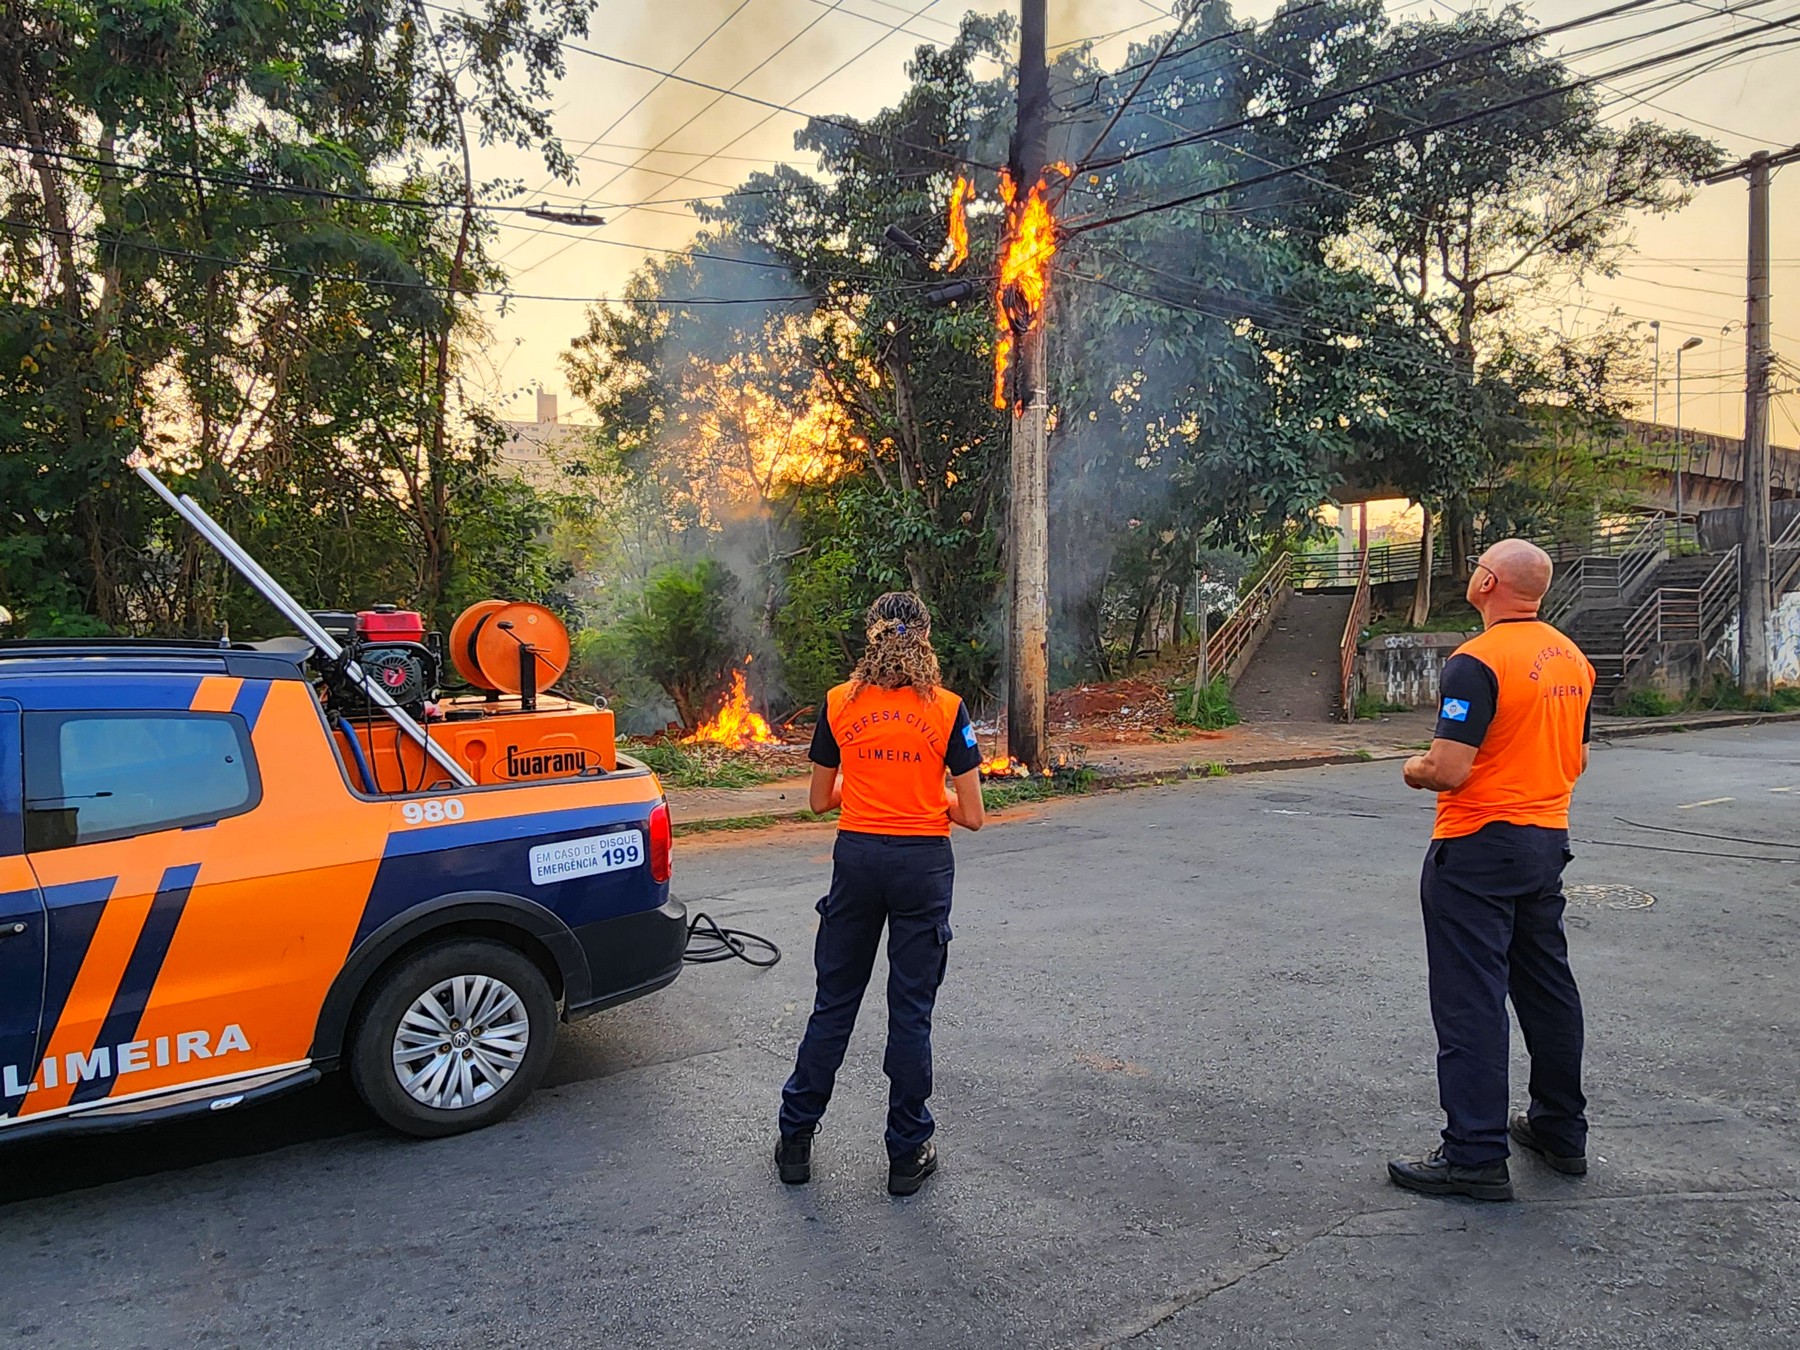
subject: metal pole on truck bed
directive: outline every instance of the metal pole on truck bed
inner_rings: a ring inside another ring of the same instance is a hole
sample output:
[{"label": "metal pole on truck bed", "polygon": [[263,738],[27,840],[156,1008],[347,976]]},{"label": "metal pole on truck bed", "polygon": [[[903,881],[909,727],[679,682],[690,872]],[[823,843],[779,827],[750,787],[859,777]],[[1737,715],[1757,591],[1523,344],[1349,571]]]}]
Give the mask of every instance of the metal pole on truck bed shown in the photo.
[{"label": "metal pole on truck bed", "polygon": [[338,642],[191,497],[174,495],[147,466],[138,465],[135,472],[233,566],[326,657],[339,662],[346,675],[460,787],[474,787],[476,782],[443,746],[431,740],[423,727],[405,711],[379,682],[370,679],[353,660],[348,659]]}]

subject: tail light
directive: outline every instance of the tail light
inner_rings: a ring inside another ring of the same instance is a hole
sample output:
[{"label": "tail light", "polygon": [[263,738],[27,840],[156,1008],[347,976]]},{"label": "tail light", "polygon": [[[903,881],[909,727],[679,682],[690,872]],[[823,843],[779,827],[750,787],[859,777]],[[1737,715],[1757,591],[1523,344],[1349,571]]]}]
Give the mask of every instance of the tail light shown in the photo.
[{"label": "tail light", "polygon": [[657,804],[652,810],[649,821],[649,865],[653,881],[660,884],[668,882],[672,874],[672,822],[666,801]]}]

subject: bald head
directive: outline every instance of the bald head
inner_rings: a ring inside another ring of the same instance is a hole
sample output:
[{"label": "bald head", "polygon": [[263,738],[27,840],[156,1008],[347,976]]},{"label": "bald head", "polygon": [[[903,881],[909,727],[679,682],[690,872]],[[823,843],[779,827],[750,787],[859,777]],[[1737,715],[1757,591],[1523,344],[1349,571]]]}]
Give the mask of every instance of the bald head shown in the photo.
[{"label": "bald head", "polygon": [[1468,598],[1489,623],[1502,619],[1535,616],[1553,577],[1553,561],[1544,550],[1526,540],[1513,538],[1500,541],[1488,548],[1480,557],[1477,570],[1471,578]]}]

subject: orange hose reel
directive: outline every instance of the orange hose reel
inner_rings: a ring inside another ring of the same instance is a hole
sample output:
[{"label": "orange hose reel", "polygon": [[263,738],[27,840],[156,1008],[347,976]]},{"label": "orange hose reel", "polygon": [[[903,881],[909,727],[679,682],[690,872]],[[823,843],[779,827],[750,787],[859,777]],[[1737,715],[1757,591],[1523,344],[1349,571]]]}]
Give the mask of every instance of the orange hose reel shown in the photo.
[{"label": "orange hose reel", "polygon": [[535,694],[547,691],[566,670],[571,660],[571,645],[565,625],[548,608],[527,602],[512,602],[490,599],[468,606],[452,625],[448,646],[453,667],[470,686],[487,692],[520,695],[526,686],[522,662],[529,659],[535,666],[535,677],[529,681]]}]

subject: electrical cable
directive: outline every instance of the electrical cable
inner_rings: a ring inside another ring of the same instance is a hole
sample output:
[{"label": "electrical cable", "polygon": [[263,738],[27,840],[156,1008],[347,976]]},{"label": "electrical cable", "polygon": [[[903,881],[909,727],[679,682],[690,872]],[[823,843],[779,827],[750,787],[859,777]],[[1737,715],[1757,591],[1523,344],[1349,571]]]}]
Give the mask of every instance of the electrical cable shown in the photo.
[{"label": "electrical cable", "polygon": [[1210,139],[1279,118],[1288,118],[1330,103],[1343,102],[1365,92],[1531,42],[1592,23],[1597,23],[1659,3],[1659,0],[1626,0],[1621,4],[1553,26],[1462,51],[1436,61],[1371,78],[1294,105],[1144,147],[1106,159],[1077,165],[1077,172],[1109,168],[1149,155]]},{"label": "electrical cable", "polygon": [[[729,91],[717,93],[713,99],[667,133],[648,151],[638,156],[636,161],[620,168],[594,189],[601,192],[630,172],[640,168],[649,155],[662,148],[718,105],[726,96],[753,78],[825,20],[842,0],[834,0],[822,13],[817,15],[736,80]],[[748,4],[749,0],[743,1],[697,46],[678,62],[672,71],[662,76],[644,98],[662,88],[689,59]],[[566,247],[555,251],[530,266],[545,265],[567,251]],[[640,100],[606,128],[607,135],[644,100]],[[672,176],[658,173],[667,185],[692,175],[686,174]],[[516,251],[516,246],[496,260],[502,261]],[[703,168],[709,160],[702,160],[694,169]]]},{"label": "electrical cable", "polygon": [[[794,97],[805,98],[867,55],[897,33],[896,25],[888,27],[887,31],[815,81]],[[723,152],[740,143],[766,125],[778,114],[771,112],[729,140],[718,149]],[[569,244],[520,270],[528,272],[531,268],[544,265],[565,253],[573,244]],[[942,0],[928,0],[914,12],[913,18],[922,15]],[[614,222],[631,212],[629,207],[613,216]],[[710,156],[692,167],[697,170],[710,162]],[[720,100],[716,99],[707,108],[714,106]],[[673,133],[665,138],[662,144],[672,137]]]},{"label": "electrical cable", "polygon": [[[141,241],[107,237],[88,232],[68,231],[70,235],[105,248],[133,250],[173,258],[214,264],[227,271],[247,271],[261,274],[298,277],[311,282],[359,285],[379,290],[424,290],[439,294],[444,288],[433,283],[390,280],[314,271],[149,244]],[[821,297],[811,293],[788,295],[737,297],[705,296],[682,297],[656,296],[611,297],[521,293],[476,288],[458,289],[457,294],[467,297],[485,297],[511,301],[534,301],[589,304],[643,304],[667,307],[761,305],[817,303]],[[942,284],[941,279],[916,282],[895,281],[886,287],[890,292],[924,291]],[[0,228],[16,228],[2,221]]]},{"label": "electrical cable", "polygon": [[[851,134],[881,141],[941,159],[949,163],[984,169],[996,173],[1000,172],[1000,166],[962,156],[940,148],[918,144],[873,131],[842,119],[805,112],[796,108],[679,75],[561,39],[558,44],[565,50],[628,68],[668,77],[675,82],[721,94],[781,113],[786,113],[840,129]],[[428,6],[449,13],[456,12],[434,4]]]},{"label": "electrical cable", "polygon": [[1800,857],[1755,857],[1746,855],[1707,850],[1683,849],[1624,841],[1613,841],[1572,837],[1571,842],[1585,845],[1621,848],[1672,854],[1725,859],[1749,863],[1768,863],[1800,865]]},{"label": "electrical cable", "polygon": [[[722,927],[707,914],[698,911],[690,920],[683,957],[684,963],[697,965],[718,963],[735,959],[759,969],[773,968],[783,957],[778,945],[771,940],[744,930]],[[753,954],[761,951],[768,955]]]},{"label": "electrical cable", "polygon": [[[1064,232],[1071,235],[1112,226],[1146,215],[1183,206],[1275,180],[1351,157],[1362,157],[1412,140],[1420,135],[1448,130],[1549,98],[1568,94],[1607,79],[1614,79],[1706,51],[1749,34],[1711,38],[1676,51],[1648,58],[1598,75],[1586,76],[1548,89],[1536,91],[1420,127],[1416,127],[1259,174],[1103,218],[1070,224]],[[1753,31],[1761,32],[1783,24],[1765,24]],[[1213,133],[1203,133],[1200,140]]]},{"label": "electrical cable", "polygon": [[1615,820],[1628,826],[1649,831],[1775,848],[1800,848],[1800,840],[1766,840],[1719,833],[1686,829],[1672,826],[1648,824],[1631,820],[1621,816],[1614,816]]}]

